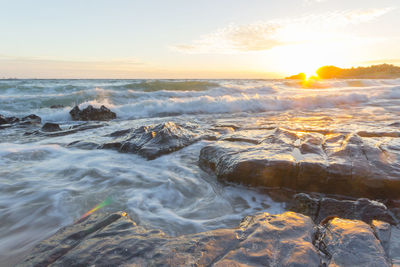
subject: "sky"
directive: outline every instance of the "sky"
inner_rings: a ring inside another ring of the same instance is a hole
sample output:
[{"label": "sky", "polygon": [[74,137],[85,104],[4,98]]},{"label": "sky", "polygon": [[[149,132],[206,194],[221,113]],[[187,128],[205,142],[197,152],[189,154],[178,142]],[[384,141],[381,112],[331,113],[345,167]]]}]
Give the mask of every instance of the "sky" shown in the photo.
[{"label": "sky", "polygon": [[180,78],[279,78],[303,72],[311,76],[319,66],[334,65],[341,67],[364,66],[383,63],[400,64],[400,0],[204,0],[200,1],[188,0],[107,0],[22,0],[8,1],[0,0],[0,78]]}]

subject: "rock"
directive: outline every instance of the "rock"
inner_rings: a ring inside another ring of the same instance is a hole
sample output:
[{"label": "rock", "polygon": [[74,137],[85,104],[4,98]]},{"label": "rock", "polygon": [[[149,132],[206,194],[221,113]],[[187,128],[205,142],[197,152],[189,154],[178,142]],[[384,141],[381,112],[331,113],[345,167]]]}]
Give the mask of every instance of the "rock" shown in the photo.
[{"label": "rock", "polygon": [[103,144],[100,148],[107,149],[117,149],[121,152],[138,154],[150,160],[159,157],[159,156],[173,152],[183,148],[197,141],[199,137],[192,128],[184,125],[180,125],[173,122],[167,122],[153,126],[143,126],[134,130],[126,130],[118,131],[109,135],[111,137],[118,137],[111,142]]},{"label": "rock", "polygon": [[335,218],[324,224],[316,242],[317,246],[325,253],[327,266],[377,266],[391,266],[390,261],[386,258],[384,249],[379,241],[375,236],[373,231],[369,225],[362,221],[339,219],[341,218]]},{"label": "rock", "polygon": [[214,266],[312,266],[320,266],[320,261],[318,252],[312,244],[314,232],[314,226],[310,218],[304,216],[296,213],[287,212],[279,215],[270,215],[266,213],[248,217],[244,219],[240,226],[239,238],[243,239],[237,247],[224,254],[224,256],[217,261]]},{"label": "rock", "polygon": [[398,225],[397,227],[393,227],[391,228],[391,232],[389,250],[389,255],[392,260],[393,266],[400,266],[400,228]]},{"label": "rock", "polygon": [[396,224],[396,219],[391,214],[387,207],[382,203],[363,198],[361,198],[355,201],[349,200],[339,200],[327,197],[317,198],[313,198],[306,194],[301,193],[295,195],[292,202],[288,206],[290,210],[304,214],[311,217],[317,224],[327,217],[332,216],[348,219],[354,219],[363,221],[369,224],[374,220],[378,220],[387,222],[393,225]]},{"label": "rock", "polygon": [[254,266],[319,266],[320,260],[318,252],[311,242],[314,232],[314,225],[309,218],[299,214],[289,212],[279,215],[270,215],[265,213],[248,217],[242,222],[238,228],[216,230],[195,234],[171,237],[159,230],[149,230],[136,224],[127,217],[125,213],[115,213],[109,216],[91,216],[86,221],[69,226],[60,230],[53,236],[37,245],[29,256],[18,266],[118,266],[122,265],[151,266],[224,266],[231,264],[244,264]]},{"label": "rock", "polygon": [[64,105],[60,105],[56,104],[57,105],[51,105],[50,107],[51,109],[55,109],[64,108],[65,106]]},{"label": "rock", "polygon": [[390,248],[391,230],[391,226],[389,223],[380,221],[378,220],[374,220],[371,222],[371,226],[376,236],[380,242],[387,256],[391,255],[390,254]]},{"label": "rock", "polygon": [[0,125],[7,124],[11,124],[19,122],[19,119],[15,117],[5,117],[2,115],[0,115]]},{"label": "rock", "polygon": [[94,108],[93,106],[89,105],[89,106],[82,110],[80,110],[78,106],[75,106],[70,112],[70,114],[73,120],[78,121],[76,120],[85,121],[90,121],[94,120],[99,121],[104,121],[111,120],[116,118],[116,113],[115,113],[111,111],[103,105],[99,108]]},{"label": "rock", "polygon": [[62,130],[59,125],[55,123],[50,123],[48,122],[44,124],[41,129],[42,131],[49,132],[61,131]]},{"label": "rock", "polygon": [[8,123],[7,118],[6,118],[2,115],[0,115],[0,125],[5,124],[7,124]]},{"label": "rock", "polygon": [[400,190],[400,167],[395,159],[400,156],[400,151],[399,147],[379,145],[379,141],[374,141],[371,137],[367,140],[355,134],[334,134],[326,132],[317,132],[299,133],[284,129],[278,128],[273,131],[266,131],[267,136],[262,140],[253,144],[249,142],[218,141],[205,147],[201,151],[199,161],[201,167],[212,170],[220,179],[247,185],[293,189],[299,191],[317,192],[352,196],[357,197],[382,198],[389,198],[398,199]]},{"label": "rock", "polygon": [[[123,211],[109,215],[91,215],[85,220],[81,220],[72,225],[63,228],[49,238],[36,245],[29,256],[17,266],[174,266],[390,266],[391,259],[386,256],[383,247],[375,235],[387,241],[386,230],[390,225],[373,221],[375,232],[369,225],[361,221],[333,218],[316,226],[309,217],[293,212],[287,212],[277,215],[262,213],[244,218],[237,228],[220,229],[194,234],[172,237],[159,230],[149,229],[137,225]],[[397,248],[399,241],[390,240],[390,254]]]},{"label": "rock", "polygon": [[94,129],[104,127],[104,124],[91,124],[83,123],[85,124],[76,125],[66,130],[54,132],[49,132],[45,134],[46,136],[51,137],[55,137],[68,135],[76,133],[82,131]]},{"label": "rock", "polygon": [[287,203],[287,208],[292,211],[300,213],[311,217],[315,223],[319,215],[320,203],[321,199],[319,198],[314,198],[307,194],[303,193],[300,193],[293,196],[293,200]]},{"label": "rock", "polygon": [[29,115],[25,117],[23,117],[20,121],[20,123],[25,125],[32,124],[40,124],[41,122],[41,118],[38,116],[34,114],[30,114],[32,115]]},{"label": "rock", "polygon": [[98,144],[93,142],[85,141],[75,141],[68,144],[67,147],[72,147],[76,148],[89,150],[94,149],[95,149],[100,145]]}]

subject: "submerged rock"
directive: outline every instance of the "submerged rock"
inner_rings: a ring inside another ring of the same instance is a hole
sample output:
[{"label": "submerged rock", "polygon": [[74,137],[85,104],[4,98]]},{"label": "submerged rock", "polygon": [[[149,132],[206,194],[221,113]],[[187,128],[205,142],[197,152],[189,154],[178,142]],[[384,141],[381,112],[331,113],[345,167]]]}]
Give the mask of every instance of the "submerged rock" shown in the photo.
[{"label": "submerged rock", "polygon": [[134,130],[123,130],[115,132],[109,135],[111,137],[118,137],[111,142],[103,144],[100,148],[105,149],[116,149],[121,152],[138,154],[148,159],[154,159],[162,155],[176,151],[185,147],[195,142],[199,139],[199,135],[194,132],[192,128],[172,122],[167,122],[153,126],[143,126]]},{"label": "submerged rock", "polygon": [[103,105],[99,108],[94,108],[93,106],[89,105],[89,106],[82,110],[80,110],[78,106],[75,106],[70,112],[70,114],[73,120],[78,121],[94,121],[92,120],[99,121],[104,121],[111,120],[116,118],[116,113],[113,112]]},{"label": "submerged rock", "polygon": [[102,215],[91,215],[88,219],[63,228],[51,237],[36,245],[29,256],[17,266],[123,266],[131,265],[138,266],[320,266],[324,263],[330,266],[390,266],[390,260],[386,255],[380,241],[376,237],[372,228],[364,222],[334,218],[317,227],[309,217],[293,212],[288,212],[278,215],[272,215],[264,213],[246,217],[237,228],[220,229],[194,234],[172,237],[159,230],[153,230],[137,225],[123,211],[106,216]]},{"label": "submerged rock", "polygon": [[55,123],[50,123],[49,122],[45,123],[42,127],[41,130],[47,132],[53,132],[60,131],[62,130],[59,125]]},{"label": "submerged rock", "polygon": [[257,143],[220,141],[205,147],[201,150],[199,162],[202,167],[210,169],[220,178],[229,181],[255,186],[262,186],[294,189],[300,191],[319,192],[333,194],[348,195],[358,197],[387,198],[400,199],[400,166],[396,162],[396,158],[400,158],[398,147],[383,146],[372,139],[367,140],[355,134],[339,134],[312,132],[303,133],[278,128],[274,131],[267,133],[268,135]]}]

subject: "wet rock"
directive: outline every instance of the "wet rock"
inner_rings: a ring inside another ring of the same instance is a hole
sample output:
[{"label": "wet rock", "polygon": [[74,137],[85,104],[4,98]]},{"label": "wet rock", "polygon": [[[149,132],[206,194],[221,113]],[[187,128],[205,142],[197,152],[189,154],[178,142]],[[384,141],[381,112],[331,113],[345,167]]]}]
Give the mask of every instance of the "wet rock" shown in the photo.
[{"label": "wet rock", "polygon": [[172,122],[167,122],[153,126],[143,126],[134,130],[126,130],[118,131],[109,135],[112,137],[118,137],[111,142],[103,144],[100,148],[105,149],[117,149],[121,152],[138,154],[148,159],[154,159],[162,155],[176,151],[185,147],[195,142],[201,138],[192,128]]},{"label": "wet rock", "polygon": [[380,202],[362,198],[355,201],[349,200],[339,200],[325,197],[321,198],[315,198],[303,193],[295,195],[292,202],[288,206],[290,210],[304,214],[311,217],[316,223],[319,223],[327,217],[332,216],[348,219],[354,219],[363,221],[369,224],[374,220],[378,220],[387,222],[391,224],[396,224],[396,220],[386,206]]},{"label": "wet rock", "polygon": [[312,244],[312,239],[314,232],[314,226],[310,218],[304,216],[296,213],[288,212],[278,215],[270,215],[266,213],[254,216],[250,216],[244,219],[240,226],[239,238],[245,237],[236,248],[232,249],[216,262],[214,266],[238,266],[242,264],[245,266],[320,266],[320,261],[318,252]]},{"label": "wet rock", "polygon": [[92,216],[85,221],[62,229],[48,239],[43,241],[33,249],[32,253],[18,266],[116,266],[133,264],[141,266],[225,266],[232,264],[245,264],[252,266],[319,266],[320,261],[318,252],[311,242],[314,232],[314,225],[309,218],[299,214],[289,212],[279,215],[270,215],[265,213],[248,217],[242,222],[238,228],[214,230],[207,232],[176,237],[171,237],[159,230],[151,230],[138,226],[123,213],[116,213],[109,216]]},{"label": "wet rock", "polygon": [[194,234],[172,237],[159,230],[149,229],[138,225],[123,212],[107,215],[91,215],[87,219],[61,229],[54,235],[35,246],[31,253],[19,266],[131,266],[290,266],[390,266],[392,260],[396,263],[396,256],[388,258],[381,244],[384,240],[390,256],[398,247],[399,239],[394,241],[387,234],[388,224],[375,221],[373,227],[361,221],[332,218],[316,226],[309,217],[293,212],[287,212],[277,215],[262,213],[244,218],[237,228],[220,229]]},{"label": "wet rock", "polygon": [[5,116],[0,115],[0,125],[3,124],[7,124],[8,123],[7,118],[3,117]]},{"label": "wet rock", "polygon": [[398,226],[396,227],[392,227],[391,229],[390,238],[389,251],[389,255],[392,260],[393,266],[400,266],[400,227]]},{"label": "wet rock", "polygon": [[60,131],[62,130],[59,125],[55,123],[50,123],[49,122],[45,123],[42,127],[41,130],[45,132],[53,132]]},{"label": "wet rock", "polygon": [[55,109],[64,108],[65,106],[64,105],[60,105],[56,104],[57,105],[51,105],[50,107],[51,109]]},{"label": "wet rock", "polygon": [[[25,132],[24,135],[26,136],[33,135],[51,137],[56,137],[70,135],[79,132],[93,129],[100,128],[106,126],[103,124],[88,124],[86,123],[78,125],[74,125],[74,126],[64,130],[61,129],[58,124],[50,123],[54,125],[50,125],[45,127],[43,126],[41,130],[37,130]],[[78,140],[71,143],[78,142],[87,142],[82,140]],[[96,144],[96,146],[92,147],[93,149],[98,148],[99,144]]]},{"label": "wet rock", "polygon": [[315,223],[318,217],[320,207],[320,203],[321,199],[319,198],[314,198],[307,194],[303,193],[300,193],[293,196],[293,200],[287,203],[287,208],[292,211],[300,213],[311,217]]},{"label": "wet rock", "polygon": [[20,123],[21,124],[25,125],[36,124],[40,124],[41,122],[41,118],[38,116],[34,114],[31,114],[25,117],[21,118]]},{"label": "wet rock", "polygon": [[334,218],[325,224],[319,235],[319,238],[316,242],[317,245],[326,256],[326,262],[328,266],[391,266],[390,261],[386,258],[384,249],[369,225],[362,221],[339,219],[341,218]]},{"label": "wet rock", "polygon": [[107,108],[103,105],[99,108],[94,108],[93,106],[89,105],[89,106],[82,110],[80,110],[78,106],[75,106],[70,112],[70,114],[73,120],[80,121],[104,121],[111,120],[116,118],[116,113],[113,112]]},{"label": "wet rock", "polygon": [[2,115],[0,115],[0,125],[7,124],[11,124],[19,122],[19,119],[15,117],[6,117]]},{"label": "wet rock", "polygon": [[88,149],[86,150],[96,149],[99,145],[98,143],[86,141],[75,141],[68,144],[67,147],[72,147],[82,149]]},{"label": "wet rock", "polygon": [[357,197],[382,198],[391,198],[396,199],[400,198],[400,165],[396,164],[396,158],[400,158],[400,151],[397,147],[380,145],[379,141],[369,138],[363,138],[355,134],[339,134],[316,132],[299,133],[294,131],[279,128],[274,131],[270,131],[266,137],[258,143],[252,144],[243,140],[219,141],[205,147],[201,151],[199,161],[201,167],[212,170],[220,179],[248,185],[294,189],[299,191],[318,192],[333,194],[347,195]]},{"label": "wet rock", "polygon": [[385,252],[388,257],[390,256],[390,248],[391,230],[391,226],[389,223],[380,221],[378,220],[374,220],[371,222],[371,226],[376,236],[380,242]]},{"label": "wet rock", "polygon": [[50,132],[45,134],[45,136],[52,137],[64,136],[76,133],[82,131],[94,129],[104,127],[104,124],[86,124],[86,123],[84,124],[76,125],[70,128],[70,129],[54,132]]}]

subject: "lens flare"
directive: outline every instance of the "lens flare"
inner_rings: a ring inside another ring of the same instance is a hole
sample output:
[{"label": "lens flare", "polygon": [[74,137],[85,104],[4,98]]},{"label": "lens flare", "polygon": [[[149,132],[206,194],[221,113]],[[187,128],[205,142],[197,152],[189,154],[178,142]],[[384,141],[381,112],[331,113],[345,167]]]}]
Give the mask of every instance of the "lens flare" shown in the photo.
[{"label": "lens flare", "polygon": [[91,214],[101,208],[110,204],[111,204],[112,200],[111,197],[107,197],[104,201],[100,203],[90,210],[83,215],[81,217],[75,224],[83,221]]}]

